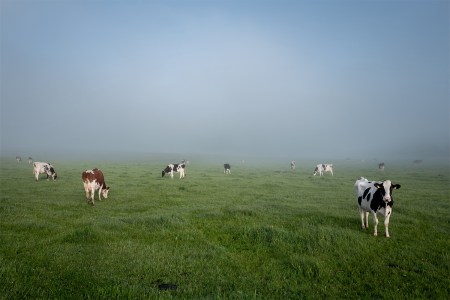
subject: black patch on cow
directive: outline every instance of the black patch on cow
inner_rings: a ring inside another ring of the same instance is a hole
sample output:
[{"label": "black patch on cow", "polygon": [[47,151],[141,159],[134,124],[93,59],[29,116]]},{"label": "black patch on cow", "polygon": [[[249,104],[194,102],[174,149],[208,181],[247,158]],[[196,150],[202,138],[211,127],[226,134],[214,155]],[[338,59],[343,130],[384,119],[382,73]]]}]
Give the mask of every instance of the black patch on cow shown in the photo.
[{"label": "black patch on cow", "polygon": [[371,193],[368,193],[367,196],[367,200],[366,198],[367,202],[369,202],[371,197]]},{"label": "black patch on cow", "polygon": [[366,189],[363,193],[363,198],[367,198],[366,197],[369,192],[371,188],[370,187]]},{"label": "black patch on cow", "polygon": [[361,205],[362,200],[362,196],[359,196],[358,199],[358,204]]},{"label": "black patch on cow", "polygon": [[386,204],[384,200],[383,202],[384,188],[380,188],[376,190],[373,196],[372,202],[370,203],[370,207],[372,211],[377,212],[379,209],[387,207],[386,206]]}]

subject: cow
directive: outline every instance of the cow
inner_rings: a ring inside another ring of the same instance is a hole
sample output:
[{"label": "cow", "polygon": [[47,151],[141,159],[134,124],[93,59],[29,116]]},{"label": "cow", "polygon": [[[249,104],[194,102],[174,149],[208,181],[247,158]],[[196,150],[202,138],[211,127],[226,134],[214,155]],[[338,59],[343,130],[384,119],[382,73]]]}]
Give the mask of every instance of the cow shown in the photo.
[{"label": "cow", "polygon": [[385,163],[383,162],[381,163],[379,163],[378,166],[379,170],[384,171],[385,165]]},{"label": "cow", "polygon": [[16,159],[17,163],[20,163],[22,160],[21,156],[16,156]]},{"label": "cow", "polygon": [[296,165],[295,161],[291,161],[290,165],[291,169],[291,170],[295,170],[296,166]]},{"label": "cow", "polygon": [[323,176],[323,172],[330,172],[333,177],[333,164],[318,164],[315,169],[313,174],[315,177],[318,172],[320,176]]},{"label": "cow", "polygon": [[361,219],[361,224],[363,229],[368,229],[368,219],[370,211],[373,215],[374,225],[374,236],[378,236],[377,228],[378,222],[377,213],[384,216],[385,233],[386,237],[390,237],[388,229],[390,217],[391,215],[394,202],[392,193],[394,189],[398,189],[402,186],[399,184],[393,184],[390,180],[378,181],[370,181],[363,177],[355,181],[355,191]]},{"label": "cow", "polygon": [[32,165],[33,161],[32,157],[28,157],[28,161],[30,165],[31,163]]},{"label": "cow", "polygon": [[99,201],[101,201],[102,194],[104,198],[107,199],[109,190],[110,188],[106,186],[106,185],[102,171],[96,168],[90,170],[86,170],[82,172],[82,177],[84,188],[86,192],[86,197],[89,204],[89,198],[91,203],[94,206],[95,191],[98,190]]},{"label": "cow", "polygon": [[45,174],[47,175],[47,179],[48,181],[50,176],[54,180],[56,180],[57,176],[57,174],[54,169],[54,168],[51,164],[43,162],[34,162],[33,165],[33,173],[35,177],[35,179],[37,182],[39,178],[39,174]]},{"label": "cow", "polygon": [[224,166],[224,173],[226,174],[230,174],[231,172],[231,165],[229,163],[225,163]]},{"label": "cow", "polygon": [[162,172],[162,177],[164,177],[166,173],[170,173],[170,176],[173,180],[173,173],[175,172],[180,174],[180,179],[185,177],[185,166],[187,166],[183,163],[179,163],[181,164],[168,164]]}]

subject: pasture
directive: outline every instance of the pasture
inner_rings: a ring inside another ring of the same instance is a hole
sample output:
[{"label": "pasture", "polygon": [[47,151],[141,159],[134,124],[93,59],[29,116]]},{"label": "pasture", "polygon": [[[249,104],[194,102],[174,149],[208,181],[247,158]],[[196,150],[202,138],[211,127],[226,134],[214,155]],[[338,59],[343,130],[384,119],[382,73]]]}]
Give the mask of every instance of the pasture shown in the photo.
[{"label": "pasture", "polygon": [[[232,164],[231,175],[223,174],[223,161],[216,164],[191,162],[187,167],[185,179],[161,177],[161,171],[167,162],[100,162],[52,161],[58,176],[57,181],[47,181],[42,174],[38,183],[33,180],[32,166],[25,162],[18,164],[14,158],[1,158],[0,219],[0,297],[4,299],[47,298],[100,299],[104,298],[161,299],[317,299],[359,298],[394,299],[404,298],[425,299],[450,299],[450,177],[448,165],[441,167],[403,165],[389,166],[381,173],[375,164],[334,162],[334,176],[312,177],[315,164],[306,165],[297,159],[297,169],[291,172],[288,161],[285,165],[252,166]],[[367,231],[361,230],[353,183],[361,176],[374,180],[389,179],[403,186],[394,192],[394,206],[390,224],[391,239],[384,238],[383,217],[379,218],[379,236],[374,238],[372,217]],[[81,171],[95,167],[101,168],[111,189],[107,199],[100,202],[96,193],[95,206],[87,205],[81,177]]]}]

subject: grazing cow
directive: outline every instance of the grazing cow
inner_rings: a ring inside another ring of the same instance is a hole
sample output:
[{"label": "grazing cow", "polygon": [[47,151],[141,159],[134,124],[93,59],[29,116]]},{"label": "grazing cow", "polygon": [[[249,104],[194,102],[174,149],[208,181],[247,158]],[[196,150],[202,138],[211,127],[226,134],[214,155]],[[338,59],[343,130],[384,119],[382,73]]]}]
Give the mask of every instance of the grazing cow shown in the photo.
[{"label": "grazing cow", "polygon": [[21,156],[16,156],[16,159],[17,163],[20,163],[22,160]]},{"label": "grazing cow", "polygon": [[185,164],[183,163],[179,164],[171,164],[167,165],[165,169],[162,172],[162,177],[164,177],[166,173],[170,173],[171,178],[173,178],[174,174],[173,176],[173,172],[180,173],[180,179],[185,177]]},{"label": "grazing cow", "polygon": [[296,165],[295,161],[291,161],[290,166],[291,166],[291,170],[295,170]]},{"label": "grazing cow", "polygon": [[394,189],[398,189],[402,186],[398,184],[393,184],[389,179],[381,182],[368,181],[366,178],[362,177],[355,182],[355,189],[363,229],[368,229],[368,220],[369,212],[372,212],[374,223],[374,236],[377,236],[377,227],[378,223],[377,212],[385,217],[384,221],[386,237],[390,237],[388,229],[390,216],[392,212],[392,208],[394,203],[392,193]]},{"label": "grazing cow", "polygon": [[384,171],[385,165],[383,161],[382,163],[380,163],[378,164],[378,168],[382,171]]},{"label": "grazing cow", "polygon": [[37,182],[39,178],[39,174],[45,174],[47,175],[47,179],[48,181],[50,176],[54,180],[56,180],[57,176],[57,174],[54,169],[52,165],[48,163],[40,162],[34,162],[33,165],[33,174],[35,175],[35,179]]},{"label": "grazing cow", "polygon": [[28,157],[28,161],[30,165],[31,163],[32,165],[33,161],[32,157]]},{"label": "grazing cow", "polygon": [[99,201],[101,201],[101,194],[106,199],[108,195],[109,189],[106,185],[102,171],[96,168],[92,170],[87,170],[82,173],[82,178],[84,186],[86,193],[86,197],[89,204],[89,199],[91,200],[91,204],[94,205],[95,191],[99,189],[98,193]]},{"label": "grazing cow", "polygon": [[323,176],[323,172],[330,172],[333,177],[333,164],[318,164],[315,169],[313,174],[315,177],[318,172],[320,176]]},{"label": "grazing cow", "polygon": [[224,166],[224,173],[226,174],[230,174],[231,172],[231,167],[229,163],[225,163]]}]

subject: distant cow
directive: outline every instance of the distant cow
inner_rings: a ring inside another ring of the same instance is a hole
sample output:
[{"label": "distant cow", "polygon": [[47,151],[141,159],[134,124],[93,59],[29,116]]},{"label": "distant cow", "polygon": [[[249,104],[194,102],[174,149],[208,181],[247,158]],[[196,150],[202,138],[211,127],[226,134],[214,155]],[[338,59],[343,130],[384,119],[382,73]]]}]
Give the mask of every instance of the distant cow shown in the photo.
[{"label": "distant cow", "polygon": [[21,156],[16,156],[16,159],[17,163],[20,163],[22,160]]},{"label": "distant cow", "polygon": [[295,170],[296,165],[295,161],[291,161],[290,165],[291,169],[291,170]]},{"label": "distant cow", "polygon": [[87,170],[82,173],[82,179],[84,184],[84,188],[86,192],[86,197],[89,204],[89,198],[92,205],[94,205],[95,191],[98,190],[98,197],[100,202],[102,194],[105,199],[106,199],[108,195],[109,189],[106,185],[102,171],[96,168],[92,170]]},{"label": "distant cow", "polygon": [[317,173],[321,176],[322,176],[324,172],[330,172],[333,177],[333,164],[318,164],[315,169],[313,174],[315,177]]},{"label": "distant cow", "polygon": [[28,161],[30,165],[31,163],[32,165],[33,161],[32,157],[28,157]]},{"label": "distant cow", "polygon": [[54,169],[54,168],[51,164],[42,162],[34,162],[33,165],[33,173],[35,177],[35,179],[37,182],[39,178],[39,174],[45,174],[47,175],[47,179],[48,181],[50,176],[54,180],[56,180],[57,176],[57,174]]},{"label": "distant cow", "polygon": [[393,184],[389,179],[381,182],[368,181],[366,178],[362,177],[355,182],[355,190],[361,219],[362,229],[368,229],[368,220],[369,212],[372,212],[374,223],[374,236],[377,236],[377,227],[378,223],[377,212],[385,217],[384,224],[386,237],[390,237],[388,229],[390,217],[392,212],[392,208],[394,203],[392,193],[394,189],[398,189],[402,186],[398,184]]},{"label": "distant cow", "polygon": [[225,163],[224,166],[224,173],[226,174],[230,174],[231,172],[231,167],[229,163]]},{"label": "distant cow", "polygon": [[380,163],[378,164],[378,168],[382,171],[384,171],[385,165],[383,161],[382,163]]},{"label": "distant cow", "polygon": [[181,164],[171,164],[167,165],[165,169],[162,172],[162,177],[164,177],[166,173],[169,173],[170,175],[172,179],[174,175],[173,174],[174,172],[180,174],[180,179],[185,177],[185,164],[183,163],[179,163]]}]

